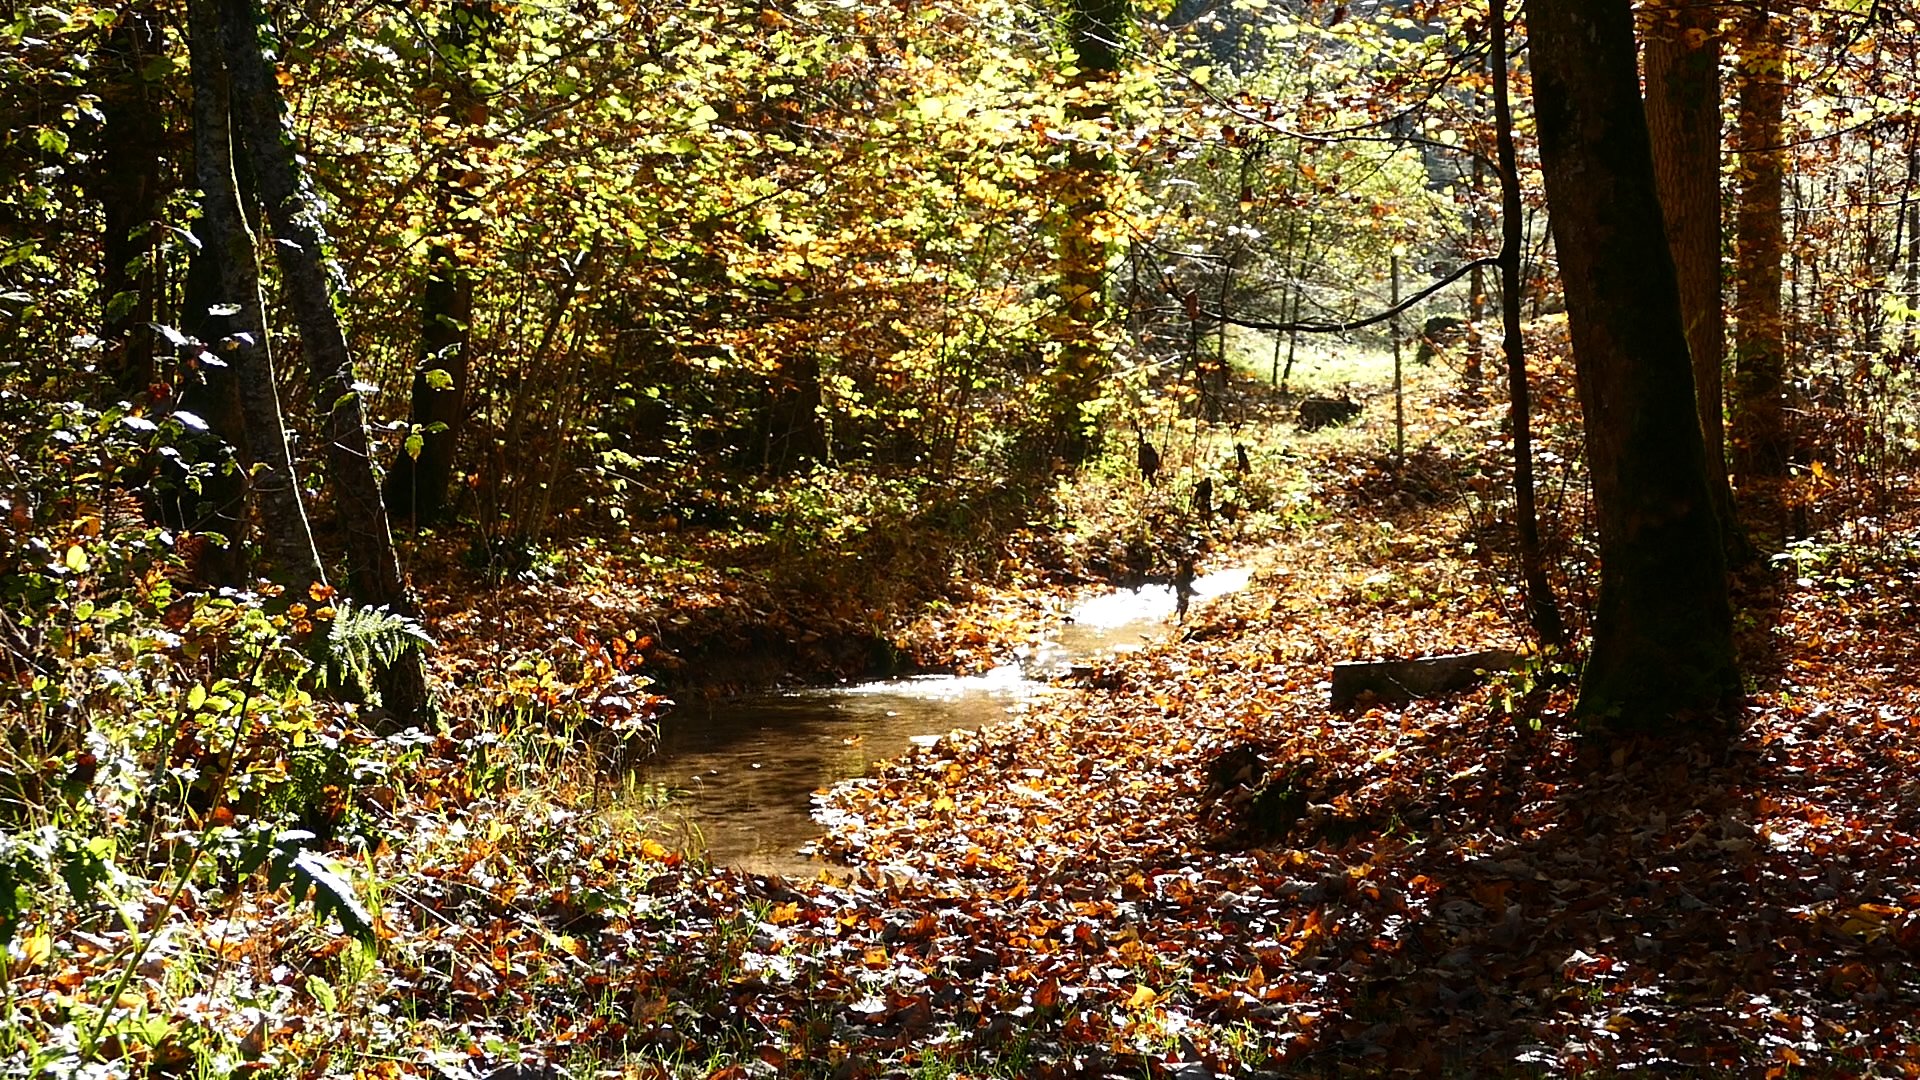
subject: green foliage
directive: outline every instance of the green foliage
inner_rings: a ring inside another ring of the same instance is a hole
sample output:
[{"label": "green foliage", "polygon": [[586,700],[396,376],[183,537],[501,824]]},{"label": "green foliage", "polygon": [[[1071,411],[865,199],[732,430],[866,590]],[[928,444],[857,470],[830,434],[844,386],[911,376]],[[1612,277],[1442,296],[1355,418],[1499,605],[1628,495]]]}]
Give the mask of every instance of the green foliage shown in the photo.
[{"label": "green foliage", "polygon": [[308,895],[318,916],[334,915],[348,934],[370,944],[376,939],[373,917],[362,904],[339,863],[310,846],[317,838],[313,832],[295,829],[281,832],[269,842],[260,842],[241,859],[240,870],[249,874],[264,863],[268,869],[268,881],[271,887],[292,886],[295,896]]},{"label": "green foliage", "polygon": [[315,668],[319,686],[345,688],[364,700],[377,701],[376,676],[410,650],[430,648],[433,642],[418,621],[392,612],[384,607],[367,608],[342,598],[335,603],[327,628],[324,663]]},{"label": "green foliage", "polygon": [[1536,732],[1541,729],[1541,711],[1548,695],[1553,689],[1574,686],[1578,681],[1579,667],[1576,661],[1549,645],[1537,653],[1528,655],[1511,668],[1490,673],[1487,681],[1491,692],[1489,699],[1493,713],[1508,720],[1521,735]]}]

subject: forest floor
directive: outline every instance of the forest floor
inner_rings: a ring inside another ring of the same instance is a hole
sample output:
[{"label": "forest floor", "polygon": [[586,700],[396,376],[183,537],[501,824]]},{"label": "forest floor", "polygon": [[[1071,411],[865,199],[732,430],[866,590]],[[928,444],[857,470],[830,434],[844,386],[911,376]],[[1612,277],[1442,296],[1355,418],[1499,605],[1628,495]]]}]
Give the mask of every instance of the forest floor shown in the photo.
[{"label": "forest floor", "polygon": [[[1830,531],[1743,575],[1740,629],[1751,696],[1732,744],[1584,740],[1570,723],[1571,665],[1550,655],[1440,700],[1328,707],[1331,663],[1519,645],[1498,495],[1505,480],[1501,406],[1471,402],[1427,379],[1404,461],[1385,454],[1390,411],[1375,401],[1357,429],[1260,443],[1288,509],[1216,543],[1261,542],[1250,588],[1199,609],[1166,640],[1104,660],[1003,727],[951,734],[821,796],[822,845],[845,869],[808,882],[709,868],[660,842],[573,733],[490,724],[479,707],[353,799],[351,813],[378,820],[379,843],[347,861],[376,918],[379,949],[361,948],[271,893],[244,893],[200,911],[190,889],[146,901],[158,947],[119,948],[105,931],[19,952],[6,991],[12,1016],[41,1016],[53,1041],[78,989],[122,963],[120,1007],[147,1009],[161,1026],[119,1052],[161,1073],[197,1061],[203,1074],[678,1078],[833,1077],[1581,1076],[1628,1069],[1722,1076],[1920,1075],[1920,637],[1920,546],[1854,525]],[[465,630],[443,627],[442,675],[523,720],[575,700],[614,733],[641,729],[653,707],[644,627],[621,626],[615,601],[602,627],[521,609],[522,633],[548,632],[590,679],[528,663],[505,675],[489,667],[507,637],[477,605]],[[1574,626],[1590,601],[1565,373],[1549,345],[1540,389],[1549,538]],[[962,666],[1063,589],[1057,536],[1037,563],[922,627],[926,649]],[[1144,486],[1117,469],[1099,484]]]},{"label": "forest floor", "polygon": [[[405,1000],[439,1002],[454,1027],[513,1002],[521,1053],[561,1061],[585,1051],[633,1076],[832,1076],[1585,1075],[1628,1068],[1730,1075],[1920,1074],[1920,876],[1916,653],[1911,624],[1920,549],[1829,537],[1743,579],[1742,641],[1753,691],[1741,735],[1729,749],[1654,740],[1594,744],[1570,724],[1571,665],[1549,656],[1442,700],[1329,709],[1326,679],[1332,662],[1517,644],[1498,513],[1503,410],[1440,392],[1421,402],[1413,449],[1400,464],[1387,457],[1385,408],[1352,434],[1294,442],[1314,508],[1277,532],[1248,591],[1208,606],[1174,639],[1116,658],[1002,728],[948,736],[824,796],[825,849],[853,874],[804,882],[709,870],[656,846],[581,853],[566,888],[493,923],[479,966],[511,971],[563,935],[580,964],[518,983],[411,971]],[[963,652],[1035,611],[1046,574],[947,615],[934,637]],[[1544,501],[1577,626],[1591,587],[1568,521],[1580,504],[1565,482]],[[1548,478],[1573,455],[1564,369],[1540,385]],[[437,883],[434,910],[450,924],[473,928],[488,871],[484,860]]]}]

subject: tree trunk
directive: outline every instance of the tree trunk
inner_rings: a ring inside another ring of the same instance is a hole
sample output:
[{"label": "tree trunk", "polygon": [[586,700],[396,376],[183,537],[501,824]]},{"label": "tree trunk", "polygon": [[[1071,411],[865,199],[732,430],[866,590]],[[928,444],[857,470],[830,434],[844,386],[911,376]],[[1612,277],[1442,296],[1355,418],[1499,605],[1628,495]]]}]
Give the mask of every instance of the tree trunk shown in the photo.
[{"label": "tree trunk", "polygon": [[[1078,465],[1092,453],[1094,441],[1082,408],[1098,397],[1107,362],[1098,340],[1108,248],[1101,234],[1107,209],[1105,188],[1110,165],[1104,151],[1084,140],[1076,140],[1069,150],[1059,203],[1057,292],[1061,306],[1055,333],[1059,353],[1050,388],[1049,423],[1061,459]],[[1111,111],[1107,101],[1130,19],[1127,0],[1070,0],[1065,27],[1077,71],[1071,82],[1068,116],[1073,120],[1090,124],[1104,120]]]},{"label": "tree trunk", "polygon": [[1524,242],[1524,214],[1514,139],[1507,64],[1505,0],[1492,0],[1489,15],[1492,87],[1501,196],[1502,247],[1500,253],[1501,301],[1513,444],[1517,545],[1524,585],[1527,622],[1544,645],[1564,646],[1565,634],[1540,545],[1531,441],[1530,406],[1521,313],[1521,264]]},{"label": "tree trunk", "polygon": [[[1469,332],[1467,353],[1463,375],[1463,384],[1468,394],[1478,396],[1484,376],[1480,352],[1482,323],[1486,316],[1486,282],[1483,268],[1475,264],[1470,275],[1468,313]],[[1485,170],[1483,144],[1477,144],[1471,157],[1468,224],[1468,257],[1480,258],[1484,221],[1481,207],[1485,189],[1484,180]],[[1489,48],[1489,63],[1504,68],[1506,61],[1503,48]]]},{"label": "tree trunk", "polygon": [[1736,218],[1736,346],[1733,403],[1733,463],[1744,490],[1749,480],[1769,481],[1785,476],[1789,446],[1784,413],[1785,362],[1781,300],[1784,239],[1782,216],[1782,127],[1785,98],[1784,51],[1779,22],[1764,1],[1742,22],[1738,71],[1739,201]]},{"label": "tree trunk", "polygon": [[1703,0],[1665,0],[1642,9],[1645,25],[1646,114],[1652,141],[1656,179],[1678,282],[1696,389],[1696,405],[1704,442],[1708,482],[1728,553],[1744,556],[1746,545],[1735,518],[1726,459],[1723,376],[1725,323],[1721,259],[1720,116],[1720,16]]},{"label": "tree trunk", "polygon": [[164,190],[163,163],[166,155],[166,121],[158,103],[158,87],[147,75],[149,64],[165,55],[165,39],[159,15],[146,6],[128,8],[110,33],[100,60],[108,75],[100,104],[102,127],[101,149],[90,193],[101,203],[104,218],[103,265],[101,269],[102,339],[109,345],[108,370],[117,391],[128,398],[143,395],[154,380],[154,366],[157,277],[153,256]]},{"label": "tree trunk", "polygon": [[1582,678],[1577,714],[1607,730],[1648,730],[1728,709],[1740,696],[1723,557],[1710,497],[1676,278],[1658,203],[1649,137],[1639,97],[1632,15],[1628,0],[1534,0],[1529,6],[1542,163],[1568,313],[1598,521],[1601,582],[1591,650]]},{"label": "tree trunk", "polygon": [[[185,280],[181,329],[188,339],[179,361],[180,410],[200,418],[206,428],[188,437],[197,463],[221,462],[211,474],[200,477],[196,487],[187,487],[184,471],[169,477],[177,486],[164,500],[164,515],[175,528],[194,533],[215,533],[225,538],[224,544],[204,544],[193,559],[195,575],[208,584],[244,585],[247,476],[244,458],[245,426],[239,402],[235,372],[225,359],[203,364],[201,342],[213,343],[221,339],[221,321],[209,313],[220,303],[222,235],[233,226],[221,220],[219,199],[205,193],[220,190],[218,162],[225,158],[229,144],[223,80],[218,64],[217,23],[211,45],[202,27],[192,26],[189,37],[193,86],[194,137],[197,183],[203,192],[200,218],[192,224],[196,243]],[[163,461],[163,468],[172,473],[175,461]],[[231,185],[230,161],[224,175]]]},{"label": "tree trunk", "polygon": [[263,541],[273,562],[273,577],[301,586],[326,580],[302,502],[285,431],[261,293],[256,240],[243,211],[232,153],[230,93],[221,50],[221,17],[216,0],[190,0],[189,31],[194,87],[196,181],[201,190],[201,216],[195,231],[201,243],[190,272],[190,326],[212,360],[196,356],[196,366],[207,374],[207,390],[218,404],[208,423],[235,445],[263,519]]},{"label": "tree trunk", "polygon": [[[435,521],[444,513],[465,418],[471,359],[470,326],[475,285],[465,263],[477,235],[477,221],[469,214],[474,198],[461,180],[464,169],[458,161],[470,147],[463,138],[453,161],[444,159],[436,166],[437,208],[454,240],[429,245],[427,275],[422,296],[422,332],[419,361],[411,391],[409,435],[389,469],[384,490],[385,503],[393,516],[418,523]],[[463,0],[450,9],[447,29],[438,37],[436,54],[444,66],[441,76],[447,131],[458,133],[468,126],[483,106],[469,76],[478,50],[487,39],[491,13],[472,0]]]},{"label": "tree trunk", "polygon": [[[286,119],[275,64],[261,43],[264,29],[255,0],[223,0],[226,12],[225,38],[236,126],[243,137],[275,241],[273,245],[302,342],[317,410],[321,413],[335,508],[346,541],[349,569],[348,593],[357,602],[413,617],[417,611],[401,575],[380,488],[358,380],[333,298],[333,283],[325,254],[324,208],[302,171]],[[410,649],[381,677],[383,703],[401,719],[422,720],[431,710],[420,653]]]}]

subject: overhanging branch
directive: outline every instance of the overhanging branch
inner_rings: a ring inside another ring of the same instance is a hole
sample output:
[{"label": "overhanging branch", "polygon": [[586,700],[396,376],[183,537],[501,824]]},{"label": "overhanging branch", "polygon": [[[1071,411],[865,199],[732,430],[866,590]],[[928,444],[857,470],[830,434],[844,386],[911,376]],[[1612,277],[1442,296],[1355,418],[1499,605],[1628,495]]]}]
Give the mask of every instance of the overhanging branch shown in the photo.
[{"label": "overhanging branch", "polygon": [[1426,288],[1388,309],[1367,317],[1337,323],[1269,322],[1245,319],[1222,312],[1201,309],[1203,315],[1229,324],[1245,328],[1275,332],[1330,333],[1350,331],[1382,322],[1402,313],[1446,286],[1455,282],[1476,268],[1498,266],[1499,260],[1496,255],[1473,260],[1464,264]]}]

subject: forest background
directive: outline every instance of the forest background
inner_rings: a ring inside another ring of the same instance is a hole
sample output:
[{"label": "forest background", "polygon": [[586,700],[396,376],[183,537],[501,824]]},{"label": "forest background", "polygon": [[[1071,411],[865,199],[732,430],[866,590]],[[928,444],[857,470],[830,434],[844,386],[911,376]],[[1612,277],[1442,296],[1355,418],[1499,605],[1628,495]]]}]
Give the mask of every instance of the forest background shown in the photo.
[{"label": "forest background", "polygon": [[[441,1027],[378,1013],[400,971],[443,947],[381,912],[381,883],[446,870],[460,841],[577,810],[679,694],[984,661],[1007,630],[968,601],[1097,582],[1186,581],[1211,550],[1290,543],[1336,512],[1274,422],[1337,417],[1349,390],[1400,413],[1362,473],[1433,478],[1421,417],[1467,414],[1482,455],[1441,485],[1477,501],[1485,606],[1542,649],[1515,729],[1538,728],[1604,610],[1605,492],[1573,409],[1564,320],[1582,316],[1548,221],[1526,25],[1480,3],[1241,0],[1228,4],[794,3],[666,7],[627,3],[284,4],[191,0],[181,4],[11,5],[0,19],[0,413],[9,434],[0,517],[0,635],[10,733],[0,756],[0,936],[7,943],[7,1067],[26,1076],[81,1067],[304,1071],[511,1057],[522,1044],[616,1057],[665,1024],[674,994],[632,989],[588,1037],[512,1031],[499,989]],[[1697,407],[1718,560],[1743,568],[1721,635],[1747,630],[1780,582],[1843,581],[1886,626],[1908,625],[1905,581],[1920,272],[1920,24],[1894,5],[1754,3],[1640,5],[1646,110]],[[504,856],[495,882],[562,899],[521,927],[558,969],[588,955],[574,927],[636,909],[604,891],[584,915],[568,875],[687,864],[598,817],[592,851]],[[1637,722],[1643,728],[1764,688],[1750,655],[1709,675],[1715,687]],[[1422,397],[1341,381],[1341,358],[1401,349]],[[680,925],[790,922],[690,871],[684,889],[717,891]],[[1890,943],[1910,948],[1915,914],[1892,894],[1855,904]],[[797,1055],[827,1071],[874,1051],[835,1035]],[[942,1052],[949,1068],[1008,1069],[998,1046]],[[317,944],[298,895],[347,932]],[[345,1025],[356,1050],[330,1065],[316,1054]],[[1546,430],[1535,462],[1527,406],[1538,396]],[[1902,959],[1859,994],[1901,983]],[[582,973],[568,993],[615,993]],[[1241,1055],[1284,1060],[1288,1039]],[[1615,301],[1612,318],[1659,320]]]}]

